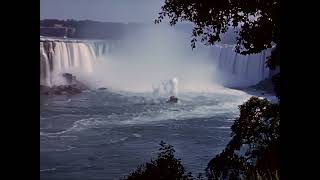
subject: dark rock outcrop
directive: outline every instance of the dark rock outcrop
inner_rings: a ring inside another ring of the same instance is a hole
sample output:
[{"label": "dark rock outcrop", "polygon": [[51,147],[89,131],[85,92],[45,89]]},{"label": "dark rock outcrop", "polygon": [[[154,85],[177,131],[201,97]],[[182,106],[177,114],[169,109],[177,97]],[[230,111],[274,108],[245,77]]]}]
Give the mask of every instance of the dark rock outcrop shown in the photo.
[{"label": "dark rock outcrop", "polygon": [[101,87],[102,88],[98,88],[98,90],[107,90],[107,88]]},{"label": "dark rock outcrop", "polygon": [[68,85],[66,86],[70,86],[77,89],[82,90],[86,90],[89,88],[81,82],[76,79],[76,77],[69,73],[65,73],[61,75],[65,78],[65,79]]},{"label": "dark rock outcrop", "polygon": [[74,84],[72,83],[76,81],[75,75],[74,77],[73,75],[69,73],[65,73],[61,75],[66,79],[66,80],[68,84]]},{"label": "dark rock outcrop", "polygon": [[61,85],[49,87],[48,86],[40,85],[40,94],[51,95],[61,95],[66,94],[71,95],[80,93],[84,90],[86,90],[89,88],[75,78],[76,77],[69,73],[65,73],[61,75],[66,79],[67,84],[65,85]]},{"label": "dark rock outcrop", "polygon": [[63,85],[48,87],[49,86],[44,86],[40,85],[40,92],[41,94],[50,95],[58,95],[69,94],[67,95],[77,94],[82,92],[82,90],[77,87],[75,86],[77,85]]},{"label": "dark rock outcrop", "polygon": [[178,98],[174,96],[170,96],[169,100],[166,102],[171,103],[177,103],[178,102]]},{"label": "dark rock outcrop", "polygon": [[257,84],[250,87],[251,88],[264,91],[271,94],[274,94],[274,88],[271,78],[267,78],[267,79],[261,81]]}]

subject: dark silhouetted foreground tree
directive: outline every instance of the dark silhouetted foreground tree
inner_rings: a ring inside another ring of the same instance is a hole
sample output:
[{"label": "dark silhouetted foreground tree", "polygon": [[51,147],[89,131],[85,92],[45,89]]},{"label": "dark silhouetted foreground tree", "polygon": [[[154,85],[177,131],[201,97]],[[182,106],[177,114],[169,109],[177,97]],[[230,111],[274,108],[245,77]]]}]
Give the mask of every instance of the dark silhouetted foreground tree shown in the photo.
[{"label": "dark silhouetted foreground tree", "polygon": [[159,13],[159,17],[155,21],[155,23],[159,23],[166,17],[168,17],[171,25],[175,25],[179,21],[188,21],[194,23],[192,45],[194,46],[198,39],[207,44],[213,44],[220,41],[220,34],[226,32],[232,25],[238,35],[236,51],[245,54],[258,53],[267,48],[271,48],[273,43],[278,44],[280,40],[280,0],[165,0],[165,4],[161,7],[162,11]]},{"label": "dark silhouetted foreground tree", "polygon": [[180,159],[176,159],[174,156],[175,149],[174,151],[173,146],[169,145],[162,141],[161,140],[160,146],[162,147],[160,147],[157,159],[153,160],[151,160],[151,162],[144,163],[146,164],[140,166],[133,172],[128,176],[123,179],[130,180],[189,180],[193,179],[191,173],[186,173]]},{"label": "dark silhouetted foreground tree", "polygon": [[279,154],[280,140],[280,113],[279,104],[272,104],[266,99],[260,99],[257,97],[252,97],[242,105],[239,106],[240,112],[240,116],[234,123],[231,128],[232,130],[232,138],[222,153],[218,155],[210,161],[206,170],[209,179],[222,179],[220,178],[235,179],[244,178],[248,176],[252,176],[256,173],[265,176],[273,176],[278,177],[277,174],[280,170]]}]

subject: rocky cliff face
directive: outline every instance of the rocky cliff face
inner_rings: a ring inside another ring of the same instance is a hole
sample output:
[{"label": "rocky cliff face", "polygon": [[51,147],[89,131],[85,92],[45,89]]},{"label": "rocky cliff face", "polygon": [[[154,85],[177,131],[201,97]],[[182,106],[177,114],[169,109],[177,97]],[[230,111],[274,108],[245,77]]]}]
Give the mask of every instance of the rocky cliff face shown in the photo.
[{"label": "rocky cliff face", "polygon": [[270,78],[272,77],[268,78],[259,82],[259,83],[250,87],[251,88],[264,91],[271,94],[275,94],[274,89],[273,83],[272,82],[272,78]]}]

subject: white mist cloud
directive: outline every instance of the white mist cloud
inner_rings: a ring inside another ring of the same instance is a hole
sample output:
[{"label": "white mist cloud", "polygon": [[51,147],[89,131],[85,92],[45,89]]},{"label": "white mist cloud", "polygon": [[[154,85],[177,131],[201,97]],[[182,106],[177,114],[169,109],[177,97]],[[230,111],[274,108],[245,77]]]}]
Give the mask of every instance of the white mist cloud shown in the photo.
[{"label": "white mist cloud", "polygon": [[121,42],[124,46],[120,50],[118,55],[102,57],[94,66],[92,77],[96,84],[93,86],[100,87],[111,87],[117,89],[135,91],[152,91],[152,86],[157,86],[164,81],[174,78],[178,78],[179,82],[178,89],[184,91],[205,91],[213,87],[215,74],[212,59],[208,58],[208,53],[205,48],[192,51],[190,45],[190,35],[176,31],[171,27],[152,25]]}]

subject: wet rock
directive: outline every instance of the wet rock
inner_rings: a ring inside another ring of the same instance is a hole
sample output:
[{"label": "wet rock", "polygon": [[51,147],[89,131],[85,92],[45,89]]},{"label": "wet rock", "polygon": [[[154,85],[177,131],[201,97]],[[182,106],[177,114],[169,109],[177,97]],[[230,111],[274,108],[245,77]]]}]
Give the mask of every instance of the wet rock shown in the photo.
[{"label": "wet rock", "polygon": [[67,95],[71,95],[80,93],[84,90],[87,90],[88,88],[88,87],[76,79],[76,77],[69,73],[65,73],[61,75],[66,79],[67,85],[61,85],[49,87],[47,86],[40,85],[40,94],[51,95],[63,95],[61,94]]},{"label": "wet rock", "polygon": [[171,103],[177,103],[178,102],[178,98],[174,96],[170,96],[169,100],[166,102]]},{"label": "wet rock", "polygon": [[98,90],[107,90],[107,88],[101,87],[102,88],[98,88]]}]

